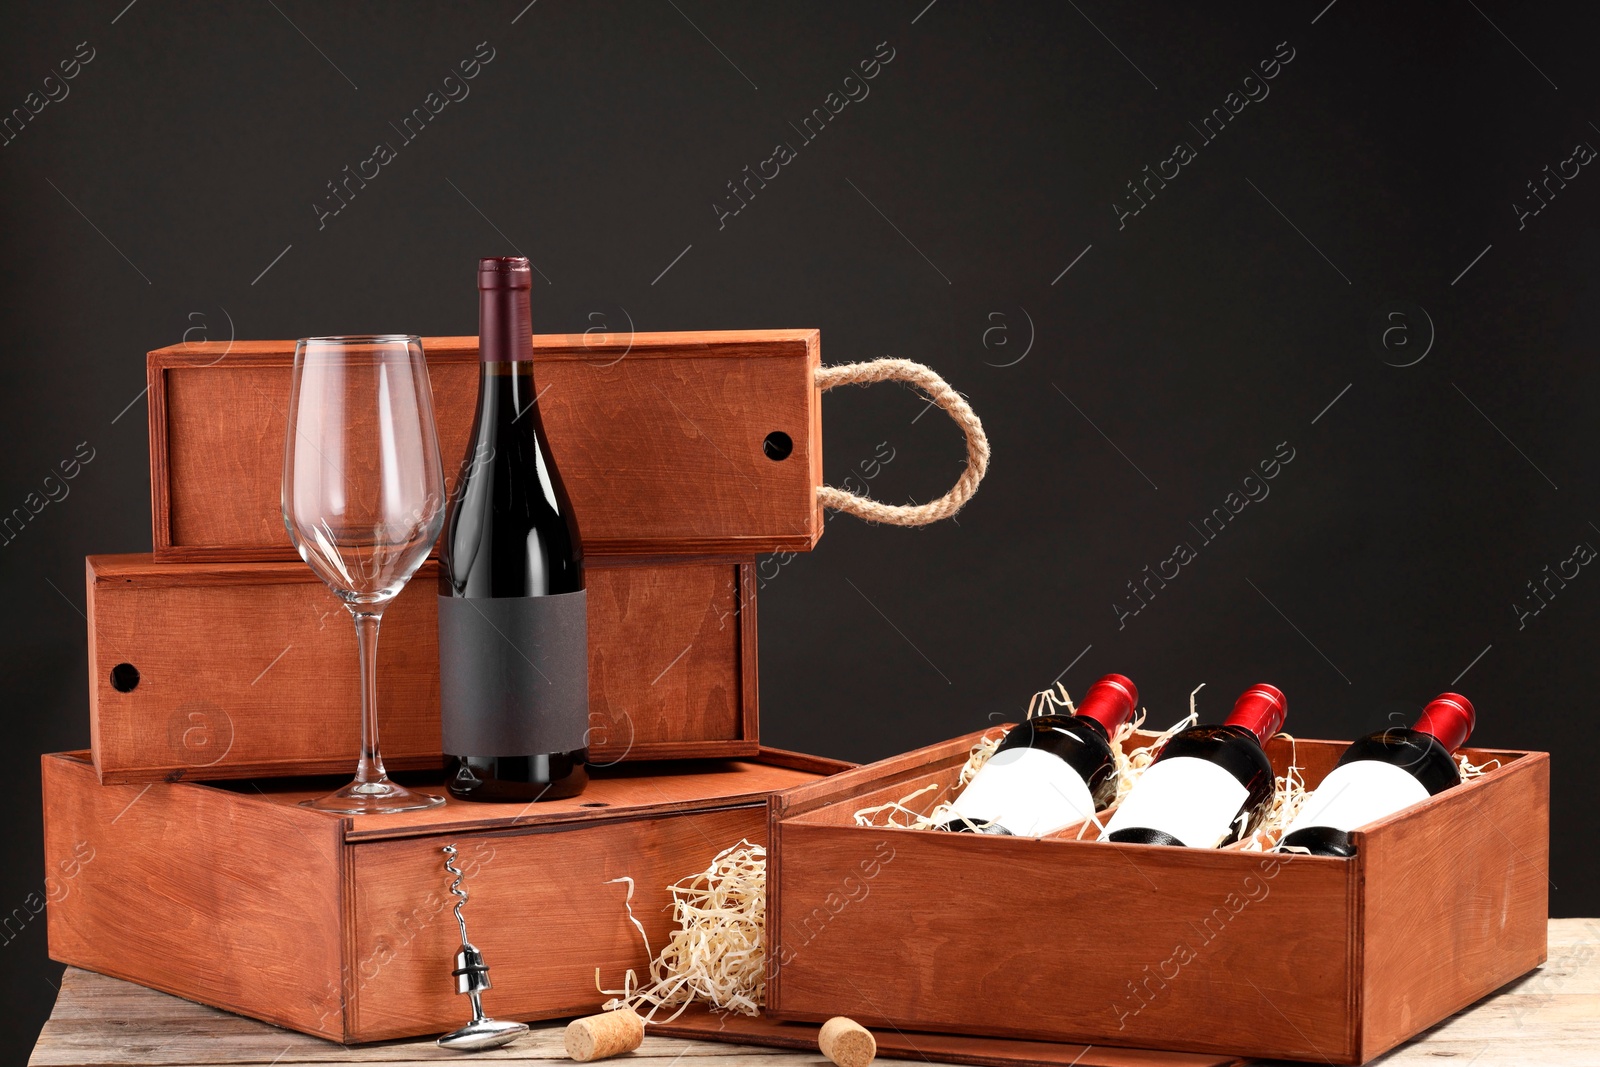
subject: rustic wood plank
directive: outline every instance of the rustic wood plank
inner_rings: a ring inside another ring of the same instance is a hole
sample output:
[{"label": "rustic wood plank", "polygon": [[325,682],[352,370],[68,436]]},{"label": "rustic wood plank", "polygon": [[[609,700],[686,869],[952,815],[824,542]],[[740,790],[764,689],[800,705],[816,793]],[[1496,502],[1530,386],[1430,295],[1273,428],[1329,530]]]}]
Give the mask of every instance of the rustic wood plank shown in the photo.
[{"label": "rustic wood plank", "polygon": [[[1237,1057],[1043,1042],[965,1035],[910,1033],[892,1027],[880,1029],[874,1034],[878,1054],[886,1058],[971,1064],[983,1067],[1234,1067],[1242,1063]],[[678,1019],[655,1026],[654,1031],[683,1037],[731,1041],[748,1040],[762,1045],[814,1054],[818,1047],[818,1024],[779,1022],[770,1018],[716,1013],[697,1005],[684,1012]]]},{"label": "rustic wood plank", "polygon": [[[196,1067],[230,1065],[383,1063],[389,1067],[439,1063],[446,1058],[427,1039],[347,1048],[189,1002],[71,966],[64,973],[57,1004],[29,1061],[31,1067]],[[1537,971],[1372,1063],[1384,1067],[1435,1067],[1444,1061],[1483,1067],[1579,1067],[1593,1067],[1600,1044],[1600,919],[1556,919],[1549,923],[1550,959]],[[630,1059],[680,1067],[817,1067],[817,1053],[704,1041],[689,1041],[650,1035]],[[533,1062],[563,1059],[560,1023],[542,1023],[513,1047],[473,1058],[491,1062]]]}]

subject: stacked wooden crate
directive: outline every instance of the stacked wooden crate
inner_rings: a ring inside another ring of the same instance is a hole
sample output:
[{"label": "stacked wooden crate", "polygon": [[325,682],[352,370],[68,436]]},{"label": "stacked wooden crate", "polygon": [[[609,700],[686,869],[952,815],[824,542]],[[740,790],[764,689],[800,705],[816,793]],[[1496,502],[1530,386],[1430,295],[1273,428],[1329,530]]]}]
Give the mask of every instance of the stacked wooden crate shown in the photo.
[{"label": "stacked wooden crate", "polygon": [[[532,805],[459,803],[409,815],[342,817],[298,805],[325,785],[293,776],[349,773],[359,744],[353,631],[340,604],[293,553],[278,508],[293,341],[176,346],[149,354],[153,553],[88,558],[91,751],[44,757],[47,860],[75,871],[49,912],[52,957],[339,1041],[366,1041],[450,1029],[464,1010],[448,975],[457,932],[446,908],[440,846],[456,844],[470,873],[474,937],[495,968],[491,1010],[526,1020],[594,1009],[596,968],[615,980],[648,964],[638,933],[626,920],[624,876],[636,880],[635,910],[656,945],[666,934],[665,887],[740,840],[765,841],[767,795],[843,768],[840,762],[766,750],[759,745],[754,564],[756,553],[809,550],[823,531],[815,493],[821,474],[816,330],[534,338],[543,423],[581,525],[590,593],[591,750],[597,778],[581,797]],[[440,754],[434,563],[429,561],[386,613],[379,653],[382,742],[390,769],[438,774]],[[476,338],[424,338],[447,469],[466,447],[478,382]]]}]

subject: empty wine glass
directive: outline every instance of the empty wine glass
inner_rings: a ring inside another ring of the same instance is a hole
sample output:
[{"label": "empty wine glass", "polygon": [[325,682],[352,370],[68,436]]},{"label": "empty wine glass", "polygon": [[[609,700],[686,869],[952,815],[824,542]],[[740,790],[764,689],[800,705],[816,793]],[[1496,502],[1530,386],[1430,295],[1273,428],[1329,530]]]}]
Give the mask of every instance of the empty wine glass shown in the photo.
[{"label": "empty wine glass", "polygon": [[281,503],[285,526],[300,555],[351,611],[357,633],[361,686],[361,750],[354,781],[331,795],[305,803],[312,807],[351,815],[414,810],[444,803],[440,796],[410,791],[387,778],[379,751],[376,652],[382,613],[425,559],[442,529],[446,500],[428,373],[419,337],[403,335],[312,337],[297,342],[289,404]]}]

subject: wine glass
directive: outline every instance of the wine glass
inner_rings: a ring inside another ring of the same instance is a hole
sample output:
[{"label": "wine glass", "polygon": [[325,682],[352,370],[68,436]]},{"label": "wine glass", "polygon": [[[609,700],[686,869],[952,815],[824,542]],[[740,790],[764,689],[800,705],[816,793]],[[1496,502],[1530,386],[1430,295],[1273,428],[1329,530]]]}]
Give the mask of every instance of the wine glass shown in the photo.
[{"label": "wine glass", "polygon": [[387,778],[379,750],[376,680],[376,649],[382,613],[428,555],[443,525],[446,499],[427,368],[419,337],[404,334],[301,338],[296,347],[288,415],[281,503],[285,526],[301,557],[344,603],[355,623],[360,664],[361,750],[354,782],[328,796],[305,803],[312,807],[351,815],[417,810],[444,803],[443,797],[410,791]]}]

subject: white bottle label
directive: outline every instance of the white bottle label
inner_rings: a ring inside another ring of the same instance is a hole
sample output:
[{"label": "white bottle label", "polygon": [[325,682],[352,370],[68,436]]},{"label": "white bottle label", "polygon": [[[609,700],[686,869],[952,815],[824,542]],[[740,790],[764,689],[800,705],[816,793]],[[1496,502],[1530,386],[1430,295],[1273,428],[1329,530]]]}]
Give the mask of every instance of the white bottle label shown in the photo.
[{"label": "white bottle label", "polygon": [[1243,784],[1221,766],[1197,757],[1179,756],[1157,761],[1147,768],[1113,815],[1106,828],[1105,837],[1121,829],[1145,828],[1168,834],[1189,847],[1214,848],[1225,839],[1250,794]]},{"label": "white bottle label", "polygon": [[1093,797],[1079,773],[1058,757],[1038,749],[1022,748],[1000,751],[989,759],[950,807],[953,816],[961,816],[975,823],[994,822],[1016,836],[1033,837],[1044,835],[1088,819],[1094,812]]},{"label": "white bottle label", "polygon": [[1422,783],[1402,768],[1378,760],[1359,760],[1338,767],[1329,773],[1296,815],[1285,836],[1305,827],[1328,827],[1347,832],[1368,824],[1427,799],[1430,794]]}]

